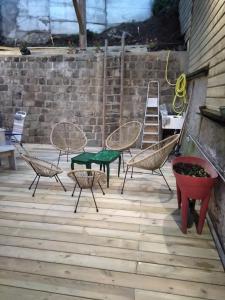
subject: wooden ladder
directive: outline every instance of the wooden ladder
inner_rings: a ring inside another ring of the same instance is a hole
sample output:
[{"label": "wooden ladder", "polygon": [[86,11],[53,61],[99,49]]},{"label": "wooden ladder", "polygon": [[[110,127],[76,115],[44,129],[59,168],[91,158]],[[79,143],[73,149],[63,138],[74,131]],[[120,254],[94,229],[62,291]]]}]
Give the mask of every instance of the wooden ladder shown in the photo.
[{"label": "wooden ladder", "polygon": [[102,146],[105,147],[105,142],[107,135],[111,132],[109,132],[113,127],[117,127],[122,124],[123,114],[123,106],[124,84],[124,64],[125,42],[125,34],[123,33],[121,40],[121,48],[119,52],[113,54],[113,55],[109,53],[108,48],[108,42],[109,41],[105,40],[104,57],[103,82],[103,127],[102,142]]},{"label": "wooden ladder", "polygon": [[[148,83],[146,105],[143,125],[142,140],[141,146],[142,148],[146,148],[151,145],[156,143],[159,142],[160,133],[159,106],[159,81],[154,81],[152,80]],[[155,86],[154,91],[153,91],[152,87]]]}]

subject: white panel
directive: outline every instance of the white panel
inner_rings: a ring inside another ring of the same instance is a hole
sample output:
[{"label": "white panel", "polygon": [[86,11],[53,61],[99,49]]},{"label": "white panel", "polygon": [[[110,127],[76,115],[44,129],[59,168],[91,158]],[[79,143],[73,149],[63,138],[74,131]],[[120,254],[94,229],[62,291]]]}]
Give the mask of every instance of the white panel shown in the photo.
[{"label": "white panel", "polygon": [[103,0],[98,1],[96,0],[87,0],[86,3],[87,7],[86,12],[86,16],[87,22],[90,22],[104,24],[106,23],[106,14],[105,1]]},{"label": "white panel", "polygon": [[18,3],[19,14],[28,14],[28,2],[30,1],[26,0],[19,0]]},{"label": "white panel", "polygon": [[[39,31],[44,31],[49,30],[49,22],[51,22],[52,33],[67,34],[73,34],[78,32],[78,26],[76,22],[76,16],[72,2],[72,0],[17,0],[19,9],[17,17],[17,24],[18,32],[26,32],[38,30]],[[137,1],[123,0],[87,0],[87,28],[95,32],[100,32],[105,29],[106,19],[106,15],[108,18],[108,22],[112,24],[117,23],[135,20],[143,20],[149,17],[151,9],[151,4],[152,0],[141,0]],[[10,30],[12,37],[16,31]]]},{"label": "white panel", "polygon": [[51,24],[51,29],[53,34],[74,34],[79,32],[79,28],[77,23],[75,22],[70,22],[52,21]]},{"label": "white panel", "polygon": [[87,23],[87,29],[89,29],[89,30],[94,32],[99,33],[105,30],[105,25],[101,25],[89,23]]},{"label": "white panel", "polygon": [[72,0],[71,0],[70,4],[64,2],[67,2],[65,1],[64,1],[60,3],[60,1],[51,1],[50,10],[50,14],[51,20],[55,20],[60,21],[60,20],[65,21],[72,21],[77,20],[75,12],[72,4]]},{"label": "white panel", "polygon": [[158,98],[148,98],[147,101],[147,107],[158,107]]},{"label": "white panel", "polygon": [[89,7],[96,7],[94,8],[105,10],[105,0],[86,0],[86,6]]},{"label": "white panel", "polygon": [[27,32],[35,30],[46,31],[49,29],[48,18],[44,18],[40,19],[36,18],[18,17],[17,20],[18,31],[19,30],[23,31],[27,31]]},{"label": "white panel", "polygon": [[28,12],[29,16],[39,17],[48,16],[48,0],[43,0],[39,1],[33,0],[29,0],[28,3]]},{"label": "white panel", "polygon": [[87,22],[97,23],[104,24],[105,24],[106,20],[105,12],[104,10],[100,10],[95,8],[89,8],[91,7],[87,8],[86,14],[86,18]]},{"label": "white panel", "polygon": [[183,125],[184,119],[184,117],[182,116],[162,116],[162,128],[165,129],[181,129]]}]

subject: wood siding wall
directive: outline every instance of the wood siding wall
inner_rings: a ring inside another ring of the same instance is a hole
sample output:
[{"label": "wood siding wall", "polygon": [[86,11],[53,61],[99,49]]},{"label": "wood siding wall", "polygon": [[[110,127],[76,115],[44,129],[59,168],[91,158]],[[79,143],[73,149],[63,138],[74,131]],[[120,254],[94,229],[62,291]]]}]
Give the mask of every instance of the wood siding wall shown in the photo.
[{"label": "wood siding wall", "polygon": [[[184,137],[182,141],[182,150],[184,154],[202,156],[203,158],[207,157],[215,167],[222,175],[218,180],[210,201],[209,210],[209,214],[222,246],[224,254],[221,253],[221,257],[225,262],[225,181],[222,179],[225,175],[224,151],[225,147],[225,127],[209,119],[196,114],[199,110],[199,106],[206,104],[208,108],[219,110],[219,107],[225,105],[225,0],[193,0],[193,9],[188,12],[192,15],[190,24],[186,16],[180,17],[180,22],[187,22],[180,27],[189,30],[188,73],[193,72],[207,65],[209,66],[209,72],[208,76],[195,79],[188,85],[190,90],[193,82],[193,94],[189,90],[189,95],[192,95],[189,107]],[[186,0],[180,0],[180,16],[187,8]],[[189,134],[194,140],[193,144],[187,137]],[[196,147],[197,141],[200,148]]]},{"label": "wood siding wall", "polygon": [[193,72],[204,66],[209,65],[209,72],[207,89],[206,104],[209,108],[218,110],[220,105],[221,106],[225,105],[225,0],[197,0],[193,1],[193,14],[191,24],[189,18],[184,17],[191,14],[191,7],[189,7],[189,12],[187,12],[188,8],[188,1],[184,0],[181,0],[180,5],[180,15],[184,14],[184,16],[180,18],[182,24],[181,27],[185,30],[191,30],[190,35],[189,62],[188,72]]},{"label": "wood siding wall", "polygon": [[179,16],[181,29],[181,33],[184,34],[184,38],[186,42],[189,40],[190,36],[191,22],[191,18],[192,6],[193,0],[180,0],[179,5]]}]

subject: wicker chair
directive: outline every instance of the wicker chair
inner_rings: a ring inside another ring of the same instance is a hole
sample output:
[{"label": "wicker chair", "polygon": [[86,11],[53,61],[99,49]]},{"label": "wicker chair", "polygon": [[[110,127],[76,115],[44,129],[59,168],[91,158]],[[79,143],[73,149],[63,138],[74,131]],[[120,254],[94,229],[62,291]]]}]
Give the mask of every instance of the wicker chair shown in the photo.
[{"label": "wicker chair", "polygon": [[128,150],[131,155],[130,149],[135,143],[137,140],[140,134],[142,129],[142,125],[140,122],[136,121],[131,121],[124,124],[118,128],[107,137],[106,142],[106,147],[109,149],[114,150],[121,151],[122,155],[123,163],[124,167],[123,151]]},{"label": "wicker chair", "polygon": [[101,183],[105,183],[106,181],[106,177],[104,173],[103,172],[91,169],[79,169],[68,172],[68,176],[75,182],[75,185],[71,196],[73,197],[77,184],[80,189],[78,200],[75,207],[74,213],[76,213],[81,194],[82,190],[85,189],[90,189],[92,194],[93,199],[95,204],[96,210],[98,213],[98,208],[95,199],[93,191],[93,187],[98,185],[102,192],[104,196],[106,194],[105,193],[101,185]]},{"label": "wicker chair", "polygon": [[57,166],[58,166],[60,159],[61,155],[66,154],[67,156],[67,162],[68,160],[68,155],[72,153],[76,153],[82,151],[84,151],[84,147],[85,147],[87,143],[87,139],[84,133],[78,126],[73,123],[67,122],[61,122],[56,124],[55,124],[51,132],[50,139],[51,144],[58,150],[59,150],[59,154]]},{"label": "wicker chair", "polygon": [[[133,168],[136,168],[153,171],[152,172],[153,175],[158,175],[163,177],[170,191],[171,191],[171,189],[165,177],[162,172],[161,168],[165,163],[169,155],[177,143],[179,138],[179,134],[176,134],[165,139],[156,144],[152,145],[145,149],[141,151],[133,157],[127,162],[127,166],[123,184],[121,192],[122,195],[123,193],[126,179],[127,173],[130,167],[132,168],[131,174],[131,178],[133,174]],[[160,172],[156,172],[157,169]]]},{"label": "wicker chair", "polygon": [[56,181],[59,182],[64,190],[65,192],[66,190],[64,186],[58,176],[58,174],[62,173],[64,171],[52,163],[51,163],[41,159],[27,155],[21,154],[21,158],[25,160],[28,165],[30,165],[36,174],[35,178],[34,179],[29,187],[30,190],[35,182],[36,181],[36,185],[34,191],[32,195],[34,197],[40,178],[41,177],[48,177],[50,178],[55,177]]}]

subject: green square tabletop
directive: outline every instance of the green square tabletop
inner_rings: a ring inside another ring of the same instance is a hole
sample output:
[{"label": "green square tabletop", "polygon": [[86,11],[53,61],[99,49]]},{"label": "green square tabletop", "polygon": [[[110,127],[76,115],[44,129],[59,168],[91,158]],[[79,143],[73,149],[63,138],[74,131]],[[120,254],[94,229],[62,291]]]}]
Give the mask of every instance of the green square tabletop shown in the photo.
[{"label": "green square tabletop", "polygon": [[96,154],[91,159],[92,162],[98,163],[102,163],[102,164],[106,163],[110,163],[117,159],[122,154],[118,151],[114,150],[108,150],[104,149],[106,150],[102,150]]},{"label": "green square tabletop", "polygon": [[114,161],[118,158],[119,158],[118,171],[118,178],[120,173],[121,159],[121,154],[119,151],[113,150],[109,150],[105,149],[97,153],[91,160],[92,163],[100,164],[100,168],[101,168],[103,164],[104,170],[106,165],[107,173],[107,187],[109,187],[109,183],[110,167],[110,163]]},{"label": "green square tabletop", "polygon": [[87,170],[88,169],[91,169],[91,159],[95,157],[96,153],[84,152],[72,158],[71,159],[71,167],[72,171],[74,168],[74,164],[86,165]]}]

